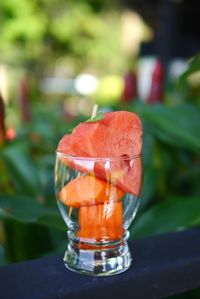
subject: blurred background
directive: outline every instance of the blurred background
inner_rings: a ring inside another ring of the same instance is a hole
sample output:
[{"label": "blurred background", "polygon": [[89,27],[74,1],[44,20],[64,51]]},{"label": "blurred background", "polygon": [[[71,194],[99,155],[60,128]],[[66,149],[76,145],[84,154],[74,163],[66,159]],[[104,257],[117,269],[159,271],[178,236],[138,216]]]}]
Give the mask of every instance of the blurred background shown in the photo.
[{"label": "blurred background", "polygon": [[[200,224],[200,204],[199,189],[200,169],[199,165],[200,135],[199,125],[200,87],[200,25],[200,2],[196,0],[115,0],[8,0],[0,2],[0,265],[26,260],[49,254],[63,253],[66,246],[66,228],[58,212],[56,205],[54,191],[54,170],[55,152],[59,139],[81,121],[90,118],[94,103],[98,104],[101,111],[124,110],[135,111],[141,116],[144,128],[143,145],[144,183],[140,209],[135,221],[130,230],[132,239],[148,235],[186,229]],[[180,298],[198,298],[193,293]]]}]

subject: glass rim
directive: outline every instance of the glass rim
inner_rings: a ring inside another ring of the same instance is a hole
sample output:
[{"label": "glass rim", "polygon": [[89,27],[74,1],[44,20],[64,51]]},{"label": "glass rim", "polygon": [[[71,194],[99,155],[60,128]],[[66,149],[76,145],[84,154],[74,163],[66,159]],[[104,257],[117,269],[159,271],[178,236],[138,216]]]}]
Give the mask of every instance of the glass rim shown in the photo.
[{"label": "glass rim", "polygon": [[135,155],[130,157],[131,156],[126,156],[126,155],[118,157],[91,157],[77,156],[65,153],[62,152],[57,150],[56,153],[56,155],[60,157],[64,157],[69,159],[80,160],[84,160],[89,161],[87,160],[94,161],[124,161],[131,160],[135,159],[142,158],[142,154]]}]

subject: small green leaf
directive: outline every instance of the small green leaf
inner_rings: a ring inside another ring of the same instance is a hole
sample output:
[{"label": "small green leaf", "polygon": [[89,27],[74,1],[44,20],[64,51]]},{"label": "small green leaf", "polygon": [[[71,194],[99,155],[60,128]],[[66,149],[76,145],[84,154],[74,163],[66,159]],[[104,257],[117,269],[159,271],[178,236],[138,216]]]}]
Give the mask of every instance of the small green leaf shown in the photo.
[{"label": "small green leaf", "polygon": [[100,113],[95,116],[91,118],[84,122],[90,122],[88,123],[92,122],[96,122],[104,118],[104,114],[102,113]]},{"label": "small green leaf", "polygon": [[[89,123],[98,121],[104,118],[104,114],[102,113],[98,113],[96,116],[92,117],[89,119],[85,121],[80,120],[79,124],[81,122]],[[68,134],[71,134],[73,132],[74,128],[75,127],[72,127],[68,129]],[[76,123],[75,125],[77,125]]]},{"label": "small green leaf", "polygon": [[68,130],[68,134],[71,134],[73,132],[74,128],[69,128]]}]

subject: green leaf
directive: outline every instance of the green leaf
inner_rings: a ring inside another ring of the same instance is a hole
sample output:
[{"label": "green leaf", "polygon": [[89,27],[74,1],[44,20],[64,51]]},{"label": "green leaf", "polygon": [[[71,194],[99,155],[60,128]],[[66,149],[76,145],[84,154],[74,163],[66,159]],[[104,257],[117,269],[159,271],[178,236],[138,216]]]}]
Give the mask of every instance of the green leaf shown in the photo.
[{"label": "green leaf", "polygon": [[180,80],[181,82],[186,80],[190,75],[196,72],[200,71],[200,52],[191,60],[188,70],[181,75]]},{"label": "green leaf", "polygon": [[44,225],[50,227],[63,230],[66,229],[64,223],[60,214],[59,213],[57,208],[48,208],[41,204],[31,197],[26,196],[6,195],[0,195],[0,218],[7,220],[14,220],[26,223],[35,223]]},{"label": "green leaf", "polygon": [[84,122],[88,122],[88,123],[92,122],[96,122],[104,118],[104,114],[102,113],[100,113],[95,116],[91,118]]},{"label": "green leaf", "polygon": [[3,159],[4,159],[11,177],[12,178],[14,183],[18,183],[20,189],[27,193],[36,194],[39,192],[40,183],[39,181],[39,177],[35,166],[28,151],[28,147],[26,143],[13,143],[3,149],[2,154]]},{"label": "green leaf", "polygon": [[67,231],[67,227],[63,220],[61,216],[57,211],[56,213],[52,213],[48,215],[45,215],[39,218],[37,222],[39,224],[41,224],[48,227],[58,229],[63,231]]},{"label": "green leaf", "polygon": [[36,222],[39,218],[47,213],[49,213],[49,210],[44,206],[40,204],[35,200],[31,197],[26,196],[14,195],[1,195],[0,198],[0,217],[4,218],[5,219],[12,219],[17,220],[23,222]]},{"label": "green leaf", "polygon": [[3,247],[0,245],[0,266],[3,266],[7,264],[8,262],[5,256],[5,252]]},{"label": "green leaf", "polygon": [[152,128],[152,132],[161,140],[166,143],[176,146],[176,147],[188,149],[198,154],[200,150],[200,135],[199,124],[200,114],[199,110],[195,107],[191,105],[184,105],[177,107],[169,107],[159,104],[150,107],[145,105],[140,105],[139,110],[141,117],[145,119],[149,124]]},{"label": "green leaf", "polygon": [[140,210],[142,210],[150,203],[153,198],[153,195],[156,189],[156,187],[158,179],[158,171],[155,169],[148,167],[146,167],[144,173],[144,179],[143,183],[141,199]]},{"label": "green leaf", "polygon": [[144,118],[142,124],[143,128],[142,145],[142,156],[143,164],[146,166],[152,167],[152,161],[153,153],[155,145],[155,137],[152,133],[150,129],[150,127],[148,123],[144,121]]},{"label": "green leaf", "polygon": [[141,236],[164,233],[172,231],[181,230],[194,226],[200,225],[200,198],[189,198],[173,197],[173,196],[169,198],[151,208],[147,211],[142,214],[138,215],[138,218],[136,218],[136,222],[132,224],[131,231],[131,238]]}]

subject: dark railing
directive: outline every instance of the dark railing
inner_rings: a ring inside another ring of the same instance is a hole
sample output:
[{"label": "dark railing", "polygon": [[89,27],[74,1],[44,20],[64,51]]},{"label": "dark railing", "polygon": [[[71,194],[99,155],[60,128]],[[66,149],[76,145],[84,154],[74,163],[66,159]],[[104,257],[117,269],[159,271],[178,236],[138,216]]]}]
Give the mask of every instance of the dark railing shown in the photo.
[{"label": "dark railing", "polygon": [[53,256],[11,265],[0,268],[0,298],[5,299],[64,299],[68,298],[73,299],[93,299],[130,298],[141,299],[162,298],[200,287],[200,229],[198,228],[186,231],[155,236],[137,240],[130,245],[133,258],[133,262],[131,268],[126,272],[119,275],[109,277],[101,278],[85,276],[74,273],[65,268],[62,261],[62,256]]}]

